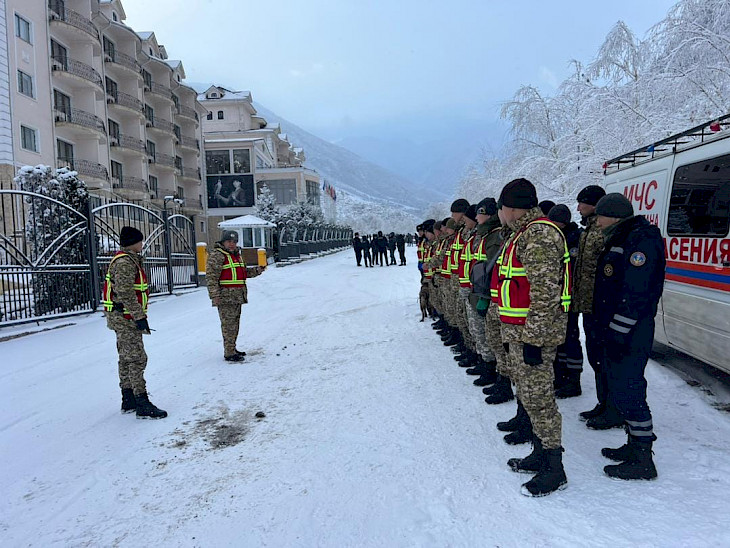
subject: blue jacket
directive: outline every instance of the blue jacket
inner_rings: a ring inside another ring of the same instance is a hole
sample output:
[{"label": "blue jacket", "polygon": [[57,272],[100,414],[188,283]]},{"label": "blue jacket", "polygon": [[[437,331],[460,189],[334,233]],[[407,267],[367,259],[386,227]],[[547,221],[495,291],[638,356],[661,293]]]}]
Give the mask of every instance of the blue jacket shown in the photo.
[{"label": "blue jacket", "polygon": [[658,228],[650,223],[642,216],[634,216],[618,224],[607,240],[598,260],[594,296],[594,317],[605,344],[615,345],[624,348],[650,346],[654,329],[654,319],[663,289],[666,264],[663,239]]}]

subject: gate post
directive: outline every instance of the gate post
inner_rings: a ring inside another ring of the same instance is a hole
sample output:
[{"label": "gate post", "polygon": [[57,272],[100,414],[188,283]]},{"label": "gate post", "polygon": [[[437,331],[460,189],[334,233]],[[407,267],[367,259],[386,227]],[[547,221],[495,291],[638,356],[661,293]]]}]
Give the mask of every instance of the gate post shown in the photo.
[{"label": "gate post", "polygon": [[96,310],[100,301],[101,289],[101,284],[100,275],[97,258],[98,253],[95,226],[93,207],[92,201],[88,199],[86,213],[87,217],[88,257],[90,269],[90,291],[91,289],[90,304],[94,312]]},{"label": "gate post", "polygon": [[195,215],[191,215],[191,232],[192,240],[190,243],[190,247],[196,251],[194,254],[194,276],[196,288],[200,286],[199,281],[200,277],[199,273],[197,247],[195,225]]},{"label": "gate post", "polygon": [[166,207],[163,211],[164,233],[164,242],[167,261],[167,271],[168,293],[173,294],[173,287],[174,283],[172,267],[171,246],[170,235],[169,216]]}]

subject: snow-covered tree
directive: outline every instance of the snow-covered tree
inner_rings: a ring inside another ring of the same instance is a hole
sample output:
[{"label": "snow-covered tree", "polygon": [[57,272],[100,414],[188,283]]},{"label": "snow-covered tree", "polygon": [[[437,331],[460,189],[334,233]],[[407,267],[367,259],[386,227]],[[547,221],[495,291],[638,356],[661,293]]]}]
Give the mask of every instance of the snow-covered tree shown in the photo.
[{"label": "snow-covered tree", "polygon": [[268,185],[264,185],[259,192],[257,197],[256,214],[258,217],[262,219],[278,225],[281,215],[275,196],[271,192]]},{"label": "snow-covered tree", "polygon": [[[41,270],[49,265],[88,265],[88,247],[85,230],[87,221],[83,217],[87,212],[89,196],[85,183],[78,178],[77,172],[64,168],[55,170],[47,166],[23,166],[14,180],[20,189],[47,197],[67,205],[70,209],[51,201],[29,196],[25,198],[28,210],[25,234],[33,260]],[[32,280],[34,314],[38,316],[54,312],[69,312],[90,301],[88,274],[80,273],[70,273],[64,274],[44,272],[33,275]]]}]

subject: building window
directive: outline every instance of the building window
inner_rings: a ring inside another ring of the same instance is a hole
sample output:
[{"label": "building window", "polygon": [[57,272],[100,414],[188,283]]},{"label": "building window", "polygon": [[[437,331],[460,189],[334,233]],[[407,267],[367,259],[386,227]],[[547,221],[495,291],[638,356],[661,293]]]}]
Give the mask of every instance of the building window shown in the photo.
[{"label": "building window", "polygon": [[320,205],[320,196],[319,185],[316,181],[306,180],[306,185],[307,203],[318,206]]},{"label": "building window", "polygon": [[156,147],[155,143],[147,139],[146,144],[146,149],[147,155],[153,159],[153,161],[154,161],[156,154]]},{"label": "building window", "polygon": [[226,174],[230,173],[230,150],[220,150],[218,151],[206,151],[206,170],[208,174]]},{"label": "building window", "polygon": [[121,187],[123,182],[123,167],[121,163],[111,160],[110,165],[111,163],[111,175],[113,182],[116,186]]},{"label": "building window", "polygon": [[148,91],[151,90],[152,86],[152,74],[147,71],[143,69],[141,73],[142,73],[144,85]]},{"label": "building window", "polygon": [[35,97],[34,96],[33,81],[33,77],[19,70],[17,71],[18,85],[18,92],[31,98]]},{"label": "building window", "polygon": [[16,36],[30,44],[32,44],[32,35],[31,26],[30,22],[25,19],[17,14],[15,14],[15,28]]},{"label": "building window", "polygon": [[174,163],[175,168],[181,172],[182,172],[183,168],[183,161],[181,157],[179,156],[175,156]]},{"label": "building window", "polygon": [[61,140],[57,138],[57,156],[59,164],[57,167],[69,166],[69,167],[73,168],[74,152],[74,148],[72,144]]},{"label": "building window", "polygon": [[178,186],[177,189],[177,197],[184,200],[184,187]]},{"label": "building window", "polygon": [[246,149],[233,149],[233,161],[234,173],[251,173],[251,167],[250,150]]},{"label": "building window", "polygon": [[118,97],[118,84],[110,78],[105,77],[105,87],[107,96],[111,97],[116,101]]},{"label": "building window", "polygon": [[[202,221],[200,223],[200,229],[202,233],[204,233],[206,232],[205,227],[205,223],[206,222]],[[201,199],[201,207],[202,205],[202,197]]]},{"label": "building window", "polygon": [[108,130],[110,138],[114,139],[118,145],[120,137],[120,127],[118,123],[108,118]]},{"label": "building window", "polygon": [[671,194],[667,227],[668,234],[714,237],[727,237],[730,223],[730,165],[730,154],[679,167],[676,169]]},{"label": "building window", "polygon": [[158,178],[155,176],[150,175],[149,178],[149,186],[151,193],[153,193],[156,197],[158,190]]},{"label": "building window", "polygon": [[118,22],[118,17],[116,13],[117,12],[112,12],[113,21],[116,22]]},{"label": "building window", "polygon": [[224,118],[224,114],[222,110],[219,110],[217,113],[217,119],[219,120],[223,120]]},{"label": "building window", "polygon": [[145,114],[145,117],[147,121],[153,124],[154,122],[154,109],[148,105],[145,104],[144,110]]},{"label": "building window", "polygon": [[258,193],[260,193],[263,187],[267,186],[272,194],[275,198],[277,204],[284,205],[289,205],[297,202],[296,191],[296,183],[295,179],[281,179],[279,180],[267,180],[259,182],[257,186]]},{"label": "building window", "polygon": [[21,147],[26,150],[34,152],[39,152],[38,145],[37,131],[33,129],[21,125]]},{"label": "building window", "polygon": [[115,44],[105,36],[103,36],[103,50],[106,55],[113,61],[115,60]]},{"label": "building window", "polygon": [[63,93],[59,91],[54,89],[54,110],[58,113],[62,113],[66,115],[66,116],[70,116],[72,111],[71,106],[71,98]]},{"label": "building window", "polygon": [[213,115],[212,111],[210,112],[208,112],[206,118],[208,120],[213,120]]}]

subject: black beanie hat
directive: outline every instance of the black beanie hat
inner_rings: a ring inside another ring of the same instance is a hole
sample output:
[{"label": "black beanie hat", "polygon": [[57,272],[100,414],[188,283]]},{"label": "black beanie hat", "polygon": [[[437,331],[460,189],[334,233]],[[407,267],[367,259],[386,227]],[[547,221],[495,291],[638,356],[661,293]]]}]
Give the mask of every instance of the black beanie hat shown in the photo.
[{"label": "black beanie hat", "polygon": [[623,219],[631,217],[634,215],[633,207],[630,201],[621,193],[609,193],[599,200],[596,206],[596,214],[602,216]]},{"label": "black beanie hat", "polygon": [[144,240],[143,234],[137,229],[133,227],[127,226],[123,226],[120,232],[120,247],[127,247],[135,244]]},{"label": "black beanie hat", "polygon": [[466,213],[465,211],[465,216],[475,222],[476,222],[477,208],[478,207],[474,204],[473,204],[468,207]]},{"label": "black beanie hat", "polygon": [[497,204],[494,198],[488,197],[479,202],[477,206],[477,213],[479,214],[491,216],[495,215],[497,212]]},{"label": "black beanie hat", "polygon": [[599,200],[606,195],[605,190],[601,187],[597,185],[589,185],[582,189],[579,193],[577,197],[577,202],[584,203],[589,205],[596,206]]},{"label": "black beanie hat", "polygon": [[434,221],[433,228],[435,230],[441,230],[442,226],[443,223],[440,221]]},{"label": "black beanie hat", "polygon": [[465,213],[470,205],[466,199],[461,198],[454,201],[451,206],[450,211],[453,213]]},{"label": "black beanie hat", "polygon": [[548,214],[549,219],[554,222],[558,222],[568,225],[571,221],[572,216],[569,209],[566,205],[562,204],[558,204],[551,208]]},{"label": "black beanie hat", "polygon": [[551,209],[556,205],[554,201],[548,200],[544,200],[538,204],[544,215],[548,215]]},{"label": "black beanie hat", "polygon": [[536,190],[533,184],[529,180],[522,178],[512,180],[506,184],[501,193],[500,200],[505,207],[510,207],[520,209],[531,209],[537,206],[538,202]]},{"label": "black beanie hat", "polygon": [[421,226],[423,231],[433,233],[434,229],[434,225],[435,221],[432,219],[427,219],[429,220],[424,221]]}]

